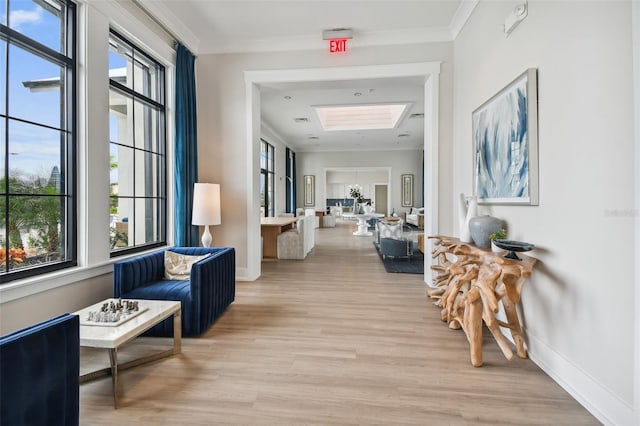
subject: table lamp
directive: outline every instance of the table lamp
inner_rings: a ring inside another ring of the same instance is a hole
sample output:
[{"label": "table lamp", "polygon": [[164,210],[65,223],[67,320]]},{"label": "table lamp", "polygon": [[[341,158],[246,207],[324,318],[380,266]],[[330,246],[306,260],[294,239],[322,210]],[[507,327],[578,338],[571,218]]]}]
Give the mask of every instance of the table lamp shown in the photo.
[{"label": "table lamp", "polygon": [[212,236],[209,230],[209,225],[217,225],[221,224],[220,200],[220,184],[196,183],[194,185],[192,223],[192,225],[204,225],[205,227],[201,240],[204,247],[211,247],[212,240]]}]

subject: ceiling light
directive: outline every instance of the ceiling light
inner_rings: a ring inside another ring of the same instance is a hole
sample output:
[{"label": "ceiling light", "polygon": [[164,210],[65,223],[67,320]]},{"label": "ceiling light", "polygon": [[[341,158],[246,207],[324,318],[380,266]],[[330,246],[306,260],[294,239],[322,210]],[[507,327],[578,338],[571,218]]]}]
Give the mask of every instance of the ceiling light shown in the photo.
[{"label": "ceiling light", "polygon": [[294,122],[299,123],[305,123],[309,122],[309,119],[306,117],[300,117],[296,118],[293,118]]},{"label": "ceiling light", "polygon": [[400,119],[407,109],[408,104],[404,103],[398,103],[394,104],[353,105],[345,106],[317,106],[314,108],[324,131],[365,130],[393,129],[398,125]]}]

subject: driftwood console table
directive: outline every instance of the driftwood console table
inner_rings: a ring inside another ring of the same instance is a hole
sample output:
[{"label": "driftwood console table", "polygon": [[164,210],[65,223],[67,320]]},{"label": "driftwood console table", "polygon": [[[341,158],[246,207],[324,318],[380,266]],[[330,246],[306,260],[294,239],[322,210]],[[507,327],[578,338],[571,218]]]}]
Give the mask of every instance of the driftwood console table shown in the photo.
[{"label": "driftwood console table", "polygon": [[[508,328],[515,342],[517,355],[521,358],[527,358],[521,327],[516,308],[521,296],[522,285],[525,279],[530,276],[536,259],[522,255],[520,261],[507,259],[488,250],[479,248],[472,244],[460,242],[457,238],[442,236],[430,236],[434,241],[433,258],[439,261],[431,268],[438,273],[434,280],[435,288],[426,292],[430,298],[438,299],[433,303],[442,309],[441,318],[453,329],[463,329],[469,342],[472,366],[479,367],[483,364],[482,351],[482,331],[484,322],[507,359],[514,359],[510,343],[501,332],[500,327]],[[495,316],[499,309],[499,303],[502,303],[507,322],[499,320]],[[454,261],[447,254],[456,256]]]}]

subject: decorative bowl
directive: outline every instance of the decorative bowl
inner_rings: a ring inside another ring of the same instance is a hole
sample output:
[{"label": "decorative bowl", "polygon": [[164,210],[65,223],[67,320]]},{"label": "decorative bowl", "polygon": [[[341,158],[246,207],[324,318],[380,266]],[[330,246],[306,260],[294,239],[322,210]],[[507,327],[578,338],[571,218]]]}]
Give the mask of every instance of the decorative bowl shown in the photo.
[{"label": "decorative bowl", "polygon": [[509,253],[503,257],[515,260],[521,260],[516,254],[516,252],[524,252],[532,250],[536,245],[528,243],[510,240],[496,239],[492,242],[498,247],[509,251]]}]

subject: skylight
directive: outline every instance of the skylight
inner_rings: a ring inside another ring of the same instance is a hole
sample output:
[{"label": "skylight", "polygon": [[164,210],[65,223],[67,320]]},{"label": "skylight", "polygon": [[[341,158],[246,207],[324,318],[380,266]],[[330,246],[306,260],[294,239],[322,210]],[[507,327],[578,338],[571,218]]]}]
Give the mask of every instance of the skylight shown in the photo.
[{"label": "skylight", "polygon": [[318,106],[314,107],[317,115],[322,126],[325,131],[367,130],[391,129],[396,127],[407,108],[408,104],[405,103],[399,104],[352,105],[348,106]]}]

